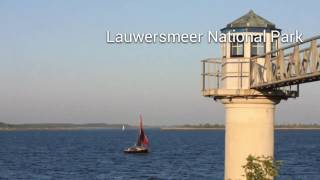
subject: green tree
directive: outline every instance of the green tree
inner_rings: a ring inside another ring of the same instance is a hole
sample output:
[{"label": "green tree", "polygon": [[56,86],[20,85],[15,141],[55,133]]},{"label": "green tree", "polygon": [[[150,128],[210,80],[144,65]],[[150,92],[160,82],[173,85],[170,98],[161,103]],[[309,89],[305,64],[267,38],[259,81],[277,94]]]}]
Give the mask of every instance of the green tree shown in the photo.
[{"label": "green tree", "polygon": [[281,164],[281,161],[276,161],[273,157],[269,156],[257,156],[249,155],[246,160],[247,160],[247,163],[243,166],[245,173],[244,177],[245,176],[247,180],[271,180],[278,175]]}]

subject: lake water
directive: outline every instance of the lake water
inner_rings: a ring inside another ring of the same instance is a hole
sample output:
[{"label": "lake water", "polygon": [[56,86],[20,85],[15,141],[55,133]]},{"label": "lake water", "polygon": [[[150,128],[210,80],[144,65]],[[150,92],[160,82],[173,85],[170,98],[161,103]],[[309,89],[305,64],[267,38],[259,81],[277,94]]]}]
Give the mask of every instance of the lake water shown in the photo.
[{"label": "lake water", "polygon": [[[127,130],[123,132],[119,130],[89,130],[67,131],[22,131],[0,132],[0,179],[68,179],[125,179],[189,179],[193,180],[200,179],[223,179],[224,161],[224,131],[165,131],[146,129],[151,145],[151,153],[138,155],[130,154],[125,154],[121,151],[135,142],[137,134],[136,130]],[[276,159],[283,160],[280,179],[320,180],[320,131],[312,131],[291,130],[289,131],[276,131],[275,135],[276,141]]]}]

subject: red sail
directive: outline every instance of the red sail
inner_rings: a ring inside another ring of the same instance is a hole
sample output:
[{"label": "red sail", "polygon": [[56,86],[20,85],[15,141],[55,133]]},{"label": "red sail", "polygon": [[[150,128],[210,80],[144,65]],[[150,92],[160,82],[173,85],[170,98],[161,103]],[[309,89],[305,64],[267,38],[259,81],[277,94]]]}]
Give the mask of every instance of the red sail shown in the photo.
[{"label": "red sail", "polygon": [[142,146],[140,145],[148,146],[149,142],[147,137],[144,132],[143,127],[142,120],[143,122],[142,117],[142,116],[140,113],[140,132],[138,137],[137,146]]}]

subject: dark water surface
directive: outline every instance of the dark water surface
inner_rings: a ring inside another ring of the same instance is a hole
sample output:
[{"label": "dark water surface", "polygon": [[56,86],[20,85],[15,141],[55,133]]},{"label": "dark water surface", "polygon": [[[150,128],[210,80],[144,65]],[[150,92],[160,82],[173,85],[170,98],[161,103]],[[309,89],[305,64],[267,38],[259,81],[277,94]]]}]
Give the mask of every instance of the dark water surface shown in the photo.
[{"label": "dark water surface", "polygon": [[[89,179],[192,179],[223,179],[224,159],[224,131],[164,131],[147,129],[146,132],[151,143],[151,153],[142,155],[123,154],[122,150],[126,147],[132,145],[136,138],[137,132],[133,130],[127,130],[123,132],[119,130],[90,130],[68,131],[22,131],[0,132],[0,179]],[[276,158],[284,161],[281,170],[281,179],[291,179],[316,180],[320,179],[320,131],[312,131],[291,130],[289,131],[276,131]]]}]

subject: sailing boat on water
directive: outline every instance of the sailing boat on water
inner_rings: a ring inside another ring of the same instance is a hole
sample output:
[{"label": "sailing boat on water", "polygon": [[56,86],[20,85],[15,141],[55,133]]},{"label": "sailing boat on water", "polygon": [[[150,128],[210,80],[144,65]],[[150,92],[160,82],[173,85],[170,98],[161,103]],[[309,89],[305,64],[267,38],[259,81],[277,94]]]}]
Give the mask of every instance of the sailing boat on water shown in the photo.
[{"label": "sailing boat on water", "polygon": [[147,137],[144,132],[143,127],[142,121],[142,116],[141,114],[139,115],[140,119],[140,125],[138,137],[137,141],[135,145],[124,150],[125,153],[148,153],[148,148],[149,142]]},{"label": "sailing boat on water", "polygon": [[125,131],[125,126],[123,125],[122,127],[122,131]]}]

